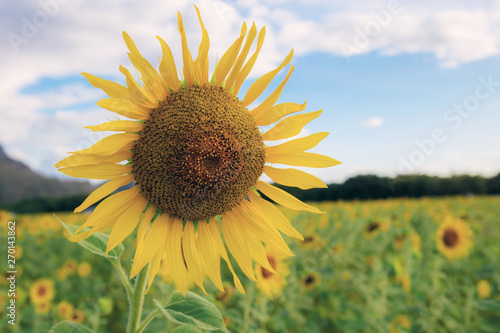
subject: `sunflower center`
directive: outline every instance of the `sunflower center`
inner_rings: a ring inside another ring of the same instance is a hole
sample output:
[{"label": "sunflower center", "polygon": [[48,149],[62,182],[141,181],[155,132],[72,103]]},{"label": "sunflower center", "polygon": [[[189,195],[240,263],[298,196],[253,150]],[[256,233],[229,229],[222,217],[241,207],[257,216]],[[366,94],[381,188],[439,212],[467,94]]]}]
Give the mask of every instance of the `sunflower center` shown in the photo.
[{"label": "sunflower center", "polygon": [[446,229],[443,236],[443,240],[444,244],[448,247],[453,247],[457,244],[459,237],[456,231],[452,229]]},{"label": "sunflower center", "polygon": [[133,149],[132,164],[135,180],[143,195],[158,208],[170,215],[186,220],[204,220],[230,210],[242,201],[256,182],[262,173],[265,160],[264,147],[259,130],[254,119],[240,101],[221,87],[207,86],[200,87],[196,86],[170,95],[155,109],[151,111],[150,118],[144,122],[145,128],[139,133],[141,137]]},{"label": "sunflower center", "polygon": [[41,286],[41,288],[40,286],[38,290],[38,294],[39,296],[43,296],[45,295],[47,291],[45,287]]},{"label": "sunflower center", "polygon": [[[261,271],[263,278],[267,279],[268,278],[273,275],[273,273],[263,267],[261,267]],[[267,256],[268,261],[271,267],[276,270],[276,260],[273,258],[275,257]]]},{"label": "sunflower center", "polygon": [[311,275],[311,274],[307,276],[304,281],[305,285],[309,285],[314,284],[316,279],[315,279],[314,275]]},{"label": "sunflower center", "polygon": [[367,231],[370,233],[373,232],[379,228],[379,223],[375,222],[371,222],[367,227]]}]

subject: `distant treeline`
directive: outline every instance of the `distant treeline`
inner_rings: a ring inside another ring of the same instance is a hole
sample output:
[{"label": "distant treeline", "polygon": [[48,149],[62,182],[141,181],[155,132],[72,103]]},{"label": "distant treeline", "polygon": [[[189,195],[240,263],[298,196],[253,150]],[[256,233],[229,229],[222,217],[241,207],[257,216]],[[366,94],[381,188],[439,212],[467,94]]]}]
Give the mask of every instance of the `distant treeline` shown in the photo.
[{"label": "distant treeline", "polygon": [[500,194],[500,172],[497,176],[490,178],[486,178],[481,176],[459,175],[444,178],[424,175],[416,175],[398,176],[394,178],[385,177],[381,177],[374,175],[361,175],[350,178],[341,184],[329,184],[327,188],[305,190],[301,190],[297,188],[277,185],[291,194],[304,201],[320,201],[381,199],[399,197],[406,197],[417,198],[427,196],[462,195],[471,194],[483,195],[492,194]]},{"label": "distant treeline", "polygon": [[[348,179],[343,184],[329,184],[327,188],[304,190],[280,185],[276,185],[303,201],[321,201],[381,199],[399,197],[410,197],[415,198],[427,196],[461,195],[474,194],[481,195],[500,194],[500,172],[497,176],[490,178],[479,176],[459,175],[445,178],[423,175],[398,176],[394,178],[365,175],[356,176]],[[58,211],[72,211],[83,202],[88,194],[82,194],[59,198],[42,197],[24,200],[8,204],[1,205],[0,209],[4,209],[18,213],[51,212]]]}]

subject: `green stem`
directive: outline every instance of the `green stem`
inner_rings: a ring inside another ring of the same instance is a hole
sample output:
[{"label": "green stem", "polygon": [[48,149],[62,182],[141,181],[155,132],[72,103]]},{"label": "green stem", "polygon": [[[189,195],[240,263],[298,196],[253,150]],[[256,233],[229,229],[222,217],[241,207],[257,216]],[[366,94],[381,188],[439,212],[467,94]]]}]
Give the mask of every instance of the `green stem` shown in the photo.
[{"label": "green stem", "polygon": [[157,315],[161,313],[161,311],[159,308],[148,315],[135,332],[137,333],[141,333],[147,326]]},{"label": "green stem", "polygon": [[117,271],[120,278],[126,290],[127,295],[129,303],[129,305],[132,301],[133,292],[129,280],[126,275],[121,264],[120,260],[115,261],[117,262],[113,261],[113,265]]},{"label": "green stem", "polygon": [[249,328],[250,320],[250,312],[252,308],[252,304],[254,300],[255,284],[256,283],[251,283],[247,289],[247,292],[245,296],[243,319],[244,323],[243,324],[242,333],[247,333]]},{"label": "green stem", "polygon": [[151,264],[147,264],[138,275],[135,282],[133,294],[132,301],[130,305],[129,319],[127,327],[127,333],[134,333],[138,327],[140,320],[142,312],[144,298],[145,288],[147,284],[149,269]]}]

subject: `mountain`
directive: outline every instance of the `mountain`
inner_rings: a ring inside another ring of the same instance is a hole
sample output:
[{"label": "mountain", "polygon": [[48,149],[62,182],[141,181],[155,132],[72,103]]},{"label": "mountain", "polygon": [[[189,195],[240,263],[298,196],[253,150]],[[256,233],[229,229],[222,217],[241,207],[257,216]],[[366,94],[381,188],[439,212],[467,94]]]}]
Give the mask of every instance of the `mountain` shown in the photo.
[{"label": "mountain", "polygon": [[0,145],[0,205],[27,199],[44,197],[59,198],[71,195],[82,194],[88,194],[95,188],[87,182],[69,181],[62,181],[45,177],[33,172],[29,167],[22,163],[12,159],[8,156]]}]

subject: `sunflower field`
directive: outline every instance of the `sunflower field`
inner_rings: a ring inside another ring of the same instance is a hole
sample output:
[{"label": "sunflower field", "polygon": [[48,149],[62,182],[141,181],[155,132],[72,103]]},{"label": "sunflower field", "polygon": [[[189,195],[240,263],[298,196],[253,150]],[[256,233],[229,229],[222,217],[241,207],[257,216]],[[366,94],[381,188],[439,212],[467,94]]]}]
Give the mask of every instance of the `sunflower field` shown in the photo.
[{"label": "sunflower field", "polygon": [[[498,235],[500,231],[500,197],[451,197],[447,198],[402,199],[377,201],[320,203],[316,205],[326,214],[312,214],[284,209],[285,214],[304,237],[303,241],[286,238],[296,257],[285,259],[271,251],[267,252],[268,260],[280,275],[276,275],[257,265],[255,269],[257,282],[242,279],[247,294],[241,295],[231,283],[226,283],[224,294],[207,282],[205,294],[190,281],[192,291],[220,310],[226,327],[232,332],[498,332],[500,325],[500,283]],[[0,215],[2,230],[2,247],[7,248],[7,221],[16,221],[16,326],[9,325],[6,319],[9,287],[8,274],[0,281],[0,311],[4,319],[0,323],[0,332],[48,332],[55,323],[64,320],[81,323],[95,332],[124,332],[128,317],[126,296],[118,275],[107,259],[67,240],[69,235],[58,219],[70,225],[80,225],[86,219],[86,214],[38,214],[14,216],[3,211]],[[145,316],[155,309],[155,302],[165,303],[173,294],[171,273],[161,268],[145,299]],[[180,325],[173,319],[167,322],[154,318],[144,332],[170,332]],[[120,260],[126,272],[131,268],[135,236],[125,240]],[[228,269],[222,271],[224,281],[232,281]],[[192,325],[185,332],[207,331]]]}]

